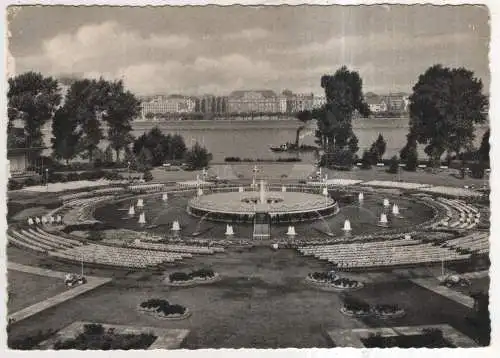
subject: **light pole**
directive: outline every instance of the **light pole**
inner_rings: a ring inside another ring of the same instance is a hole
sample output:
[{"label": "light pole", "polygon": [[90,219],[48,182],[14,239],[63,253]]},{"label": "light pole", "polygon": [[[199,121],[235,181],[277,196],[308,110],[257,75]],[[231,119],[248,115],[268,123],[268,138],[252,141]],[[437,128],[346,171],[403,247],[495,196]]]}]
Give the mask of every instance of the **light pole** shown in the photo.
[{"label": "light pole", "polygon": [[46,168],[45,171],[45,175],[46,187],[48,191],[48,168]]}]

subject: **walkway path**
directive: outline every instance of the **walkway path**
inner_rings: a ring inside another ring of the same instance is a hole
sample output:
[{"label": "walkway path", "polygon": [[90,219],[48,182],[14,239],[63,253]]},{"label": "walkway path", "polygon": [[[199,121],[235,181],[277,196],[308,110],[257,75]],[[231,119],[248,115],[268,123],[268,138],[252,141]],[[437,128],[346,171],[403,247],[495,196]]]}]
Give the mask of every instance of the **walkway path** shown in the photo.
[{"label": "walkway path", "polygon": [[427,289],[454,301],[467,307],[472,308],[474,307],[474,299],[457,291],[456,291],[445,286],[441,286],[439,281],[434,278],[425,278],[421,279],[412,279],[411,281],[416,284]]},{"label": "walkway path", "polygon": [[[15,312],[8,317],[9,321],[18,322],[73,298],[98,287],[112,280],[110,278],[106,278],[87,276],[87,283],[73,288],[70,288],[64,292]],[[33,274],[63,279],[67,273],[55,271],[9,262],[7,265],[8,270],[13,270]]]}]

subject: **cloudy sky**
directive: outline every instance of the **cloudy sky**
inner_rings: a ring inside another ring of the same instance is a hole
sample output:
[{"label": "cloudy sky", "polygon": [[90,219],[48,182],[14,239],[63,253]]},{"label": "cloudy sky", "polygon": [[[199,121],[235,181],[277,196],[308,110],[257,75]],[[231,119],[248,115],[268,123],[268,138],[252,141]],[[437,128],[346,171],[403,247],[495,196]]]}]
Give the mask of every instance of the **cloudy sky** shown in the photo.
[{"label": "cloudy sky", "polygon": [[56,76],[71,74],[90,77],[122,78],[130,89],[140,95],[181,93],[186,94],[225,94],[238,89],[266,89],[321,93],[320,75],[334,72],[342,64],[360,72],[364,82],[364,91],[383,93],[411,90],[420,73],[433,64],[440,63],[447,66],[464,66],[472,70],[489,87],[488,48],[490,33],[487,8],[470,6],[370,6],[232,7],[142,8],[81,7],[25,7],[9,15],[9,51],[15,62],[15,73],[33,70]]}]

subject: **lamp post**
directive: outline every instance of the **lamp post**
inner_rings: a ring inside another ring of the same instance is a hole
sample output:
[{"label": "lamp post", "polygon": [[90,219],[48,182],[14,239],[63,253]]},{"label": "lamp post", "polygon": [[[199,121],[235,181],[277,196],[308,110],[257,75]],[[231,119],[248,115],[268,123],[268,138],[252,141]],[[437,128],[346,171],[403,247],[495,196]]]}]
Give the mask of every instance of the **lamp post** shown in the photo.
[{"label": "lamp post", "polygon": [[48,191],[48,168],[46,168],[45,171],[45,177],[46,187]]}]

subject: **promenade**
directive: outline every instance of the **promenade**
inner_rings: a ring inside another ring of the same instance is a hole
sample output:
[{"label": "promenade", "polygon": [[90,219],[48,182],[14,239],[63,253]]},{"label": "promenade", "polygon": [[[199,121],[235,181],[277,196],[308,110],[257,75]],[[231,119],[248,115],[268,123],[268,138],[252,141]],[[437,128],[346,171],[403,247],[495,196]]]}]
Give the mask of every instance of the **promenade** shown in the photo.
[{"label": "promenade", "polygon": [[[44,300],[20,310],[8,316],[8,320],[11,322],[18,322],[33,316],[45,310],[60,304],[103,285],[111,281],[111,278],[106,278],[87,276],[87,283],[71,288],[64,292]],[[64,279],[67,273],[49,270],[10,262],[8,262],[7,269],[48,277]]]}]

